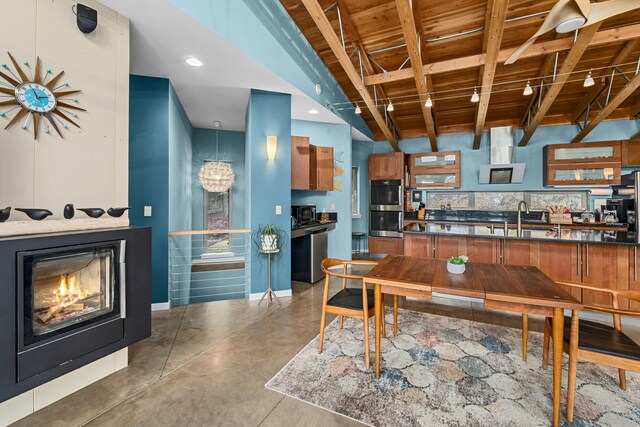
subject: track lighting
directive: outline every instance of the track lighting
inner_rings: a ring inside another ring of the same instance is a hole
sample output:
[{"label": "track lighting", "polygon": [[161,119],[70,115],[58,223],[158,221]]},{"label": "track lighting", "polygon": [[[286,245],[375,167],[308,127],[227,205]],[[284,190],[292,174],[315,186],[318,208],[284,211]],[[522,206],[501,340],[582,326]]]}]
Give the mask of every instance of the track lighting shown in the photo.
[{"label": "track lighting", "polygon": [[530,86],[530,81],[528,80],[524,89],[523,94],[524,96],[528,96],[532,95],[533,91],[531,85]]},{"label": "track lighting", "polygon": [[594,85],[595,83],[590,70],[585,78],[583,85],[583,87],[590,87]]},{"label": "track lighting", "polygon": [[355,109],[355,114],[360,115],[361,113],[361,109],[358,105],[357,103]]},{"label": "track lighting", "polygon": [[389,102],[387,106],[387,111],[390,112],[394,111],[394,107],[391,100],[389,98]]},{"label": "track lighting", "polygon": [[479,102],[480,98],[477,91],[477,88],[474,88],[474,92],[472,96],[471,97],[471,101],[472,103],[476,103]]},{"label": "track lighting", "polygon": [[432,101],[429,93],[426,101],[425,104],[426,109],[427,108],[431,108],[433,104],[432,105]]}]

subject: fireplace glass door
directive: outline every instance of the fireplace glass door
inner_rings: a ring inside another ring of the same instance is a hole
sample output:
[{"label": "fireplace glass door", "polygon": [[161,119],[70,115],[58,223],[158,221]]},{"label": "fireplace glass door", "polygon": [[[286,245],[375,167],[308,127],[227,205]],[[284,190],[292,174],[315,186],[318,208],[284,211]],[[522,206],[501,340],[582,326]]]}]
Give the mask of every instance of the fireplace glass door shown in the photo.
[{"label": "fireplace glass door", "polygon": [[24,313],[24,345],[28,345],[120,313],[119,286],[120,273],[119,262],[120,242],[112,243],[70,248],[59,248],[55,251],[48,250],[23,255],[24,287],[23,309]]}]

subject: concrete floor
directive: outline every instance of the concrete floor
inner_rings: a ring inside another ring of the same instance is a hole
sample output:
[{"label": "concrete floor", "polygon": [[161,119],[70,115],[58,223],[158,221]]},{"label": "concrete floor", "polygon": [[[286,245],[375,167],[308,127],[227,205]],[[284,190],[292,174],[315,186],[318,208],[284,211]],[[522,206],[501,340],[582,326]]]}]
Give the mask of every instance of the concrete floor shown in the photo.
[{"label": "concrete floor", "polygon": [[[128,367],[18,422],[18,426],[46,425],[51,426],[145,426],[206,425],[289,426],[360,425],[355,421],[265,389],[264,384],[318,334],[322,299],[322,282],[315,285],[293,284],[293,296],[282,300],[282,305],[272,305],[270,309],[247,300],[224,301],[177,307],[166,311],[153,312],[153,336],[129,348]],[[436,298],[431,302],[401,300],[401,307],[438,314],[516,327],[520,327],[520,316],[485,310],[481,303]],[[542,323],[540,319],[530,318],[530,329],[540,331]],[[640,339],[640,328],[634,327],[631,332],[635,338]]]}]

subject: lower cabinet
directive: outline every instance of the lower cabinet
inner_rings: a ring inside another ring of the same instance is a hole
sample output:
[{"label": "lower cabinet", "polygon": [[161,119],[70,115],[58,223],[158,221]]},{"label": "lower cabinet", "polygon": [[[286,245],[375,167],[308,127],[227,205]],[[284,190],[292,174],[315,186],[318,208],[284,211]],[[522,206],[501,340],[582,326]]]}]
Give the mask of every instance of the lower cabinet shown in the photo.
[{"label": "lower cabinet", "polygon": [[[638,246],[633,247],[629,248],[629,289],[635,291],[640,292],[640,272],[638,271],[639,265],[638,265],[640,256]],[[631,301],[629,309],[633,310],[640,310],[640,302]]]},{"label": "lower cabinet", "polygon": [[[582,273],[581,258],[581,245],[576,243],[564,243],[540,241],[541,242],[530,242],[538,245],[538,255],[539,263],[537,267],[550,278],[556,281],[581,282]],[[562,287],[580,301],[582,300],[581,290],[567,286]]]},{"label": "lower cabinet", "polygon": [[428,235],[411,234],[405,233],[403,238],[404,242],[404,255],[427,258],[431,258],[434,256],[433,245],[433,240],[435,237]]},{"label": "lower cabinet", "polygon": [[[582,273],[582,282],[595,286],[612,289],[629,290],[629,247],[620,245],[586,244],[582,244],[582,252],[583,266]],[[584,290],[582,297],[583,304],[588,305],[611,305],[611,299],[609,294]],[[627,299],[621,300],[620,309],[628,309],[629,305]]]},{"label": "lower cabinet", "polygon": [[394,255],[403,255],[404,253],[403,239],[401,238],[369,237],[368,242],[368,247],[369,253],[387,254]]}]

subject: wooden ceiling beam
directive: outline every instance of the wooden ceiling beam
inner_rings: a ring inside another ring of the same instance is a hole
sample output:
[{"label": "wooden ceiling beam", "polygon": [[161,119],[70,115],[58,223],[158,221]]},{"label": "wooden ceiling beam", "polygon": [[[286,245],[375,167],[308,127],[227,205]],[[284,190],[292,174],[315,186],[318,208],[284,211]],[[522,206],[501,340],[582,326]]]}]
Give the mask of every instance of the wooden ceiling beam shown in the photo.
[{"label": "wooden ceiling beam", "polygon": [[615,110],[630,96],[640,87],[640,73],[634,76],[618,93],[600,112],[596,117],[592,120],[573,138],[571,142],[574,143],[580,142],[586,136]]},{"label": "wooden ceiling beam", "polygon": [[438,151],[435,128],[433,118],[430,111],[425,105],[428,90],[426,80],[422,72],[423,62],[422,64],[421,49],[418,40],[417,33],[410,0],[396,0],[396,6],[399,16],[405,40],[409,54],[411,66],[411,71],[414,77],[415,82],[419,98],[420,106],[424,119],[432,151],[434,152]]},{"label": "wooden ceiling beam", "polygon": [[630,117],[632,118],[639,114],[640,114],[640,98],[635,104],[630,107]]},{"label": "wooden ceiling beam", "polygon": [[331,24],[326,17],[322,8],[319,4],[317,0],[302,0],[302,2],[330,47],[342,67],[353,85],[360,95],[371,114],[386,138],[395,151],[401,151],[397,143],[395,136],[388,126],[383,116],[381,115],[362,80],[360,74],[353,65],[348,55],[342,47],[342,45]]},{"label": "wooden ceiling beam", "polygon": [[[358,49],[360,53],[360,58],[362,62],[363,72],[364,76],[375,74],[375,70],[365,50],[350,13],[349,12],[344,0],[337,0],[337,8],[340,12],[340,16],[347,39],[353,45],[354,49]],[[389,112],[388,114],[398,134],[401,134],[401,128],[394,112]],[[383,99],[388,98],[383,88],[380,85],[377,89],[378,96]]]},{"label": "wooden ceiling beam", "polygon": [[480,100],[476,111],[475,132],[473,148],[479,150],[488,110],[499,52],[505,25],[506,13],[509,0],[490,0],[488,3],[488,9],[485,26],[486,56],[486,61],[482,68]]},{"label": "wooden ceiling beam", "polygon": [[589,46],[591,41],[596,34],[602,22],[598,22],[581,30],[575,43],[567,55],[555,79],[548,90],[523,136],[519,144],[521,146],[526,146],[544,117],[551,107],[572,72],[582,56]]},{"label": "wooden ceiling beam", "polygon": [[[423,65],[423,74],[432,75],[478,67],[486,63],[486,54],[480,54],[427,64]],[[640,38],[640,24],[626,26],[602,31],[597,33],[590,42],[589,47],[600,46]],[[572,38],[566,37],[559,39],[536,43],[529,48],[520,58],[532,58],[572,49]],[[381,84],[410,79],[413,77],[412,71],[408,69],[390,71],[390,78],[381,73],[365,77],[365,85]],[[503,63],[516,48],[501,49],[498,55],[498,63]]]},{"label": "wooden ceiling beam", "polygon": [[[424,43],[425,37],[423,22],[422,11],[421,6],[422,2],[418,1],[412,1],[412,10],[416,28],[419,36],[419,40]],[[432,106],[430,109],[436,131],[436,136],[438,133],[438,126],[436,110],[436,100],[432,98]],[[421,58],[422,64],[429,63],[429,54],[425,44],[421,44]],[[434,87],[431,75],[427,74],[426,76],[427,94],[434,92]]]}]

